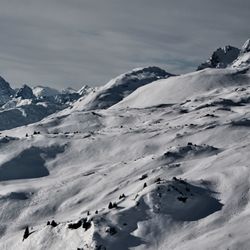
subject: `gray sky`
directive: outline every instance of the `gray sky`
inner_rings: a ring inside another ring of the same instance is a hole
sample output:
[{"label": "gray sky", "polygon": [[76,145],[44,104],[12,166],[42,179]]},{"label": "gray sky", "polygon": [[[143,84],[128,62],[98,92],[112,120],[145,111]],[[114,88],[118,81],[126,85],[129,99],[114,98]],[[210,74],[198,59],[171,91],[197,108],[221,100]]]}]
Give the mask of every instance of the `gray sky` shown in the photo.
[{"label": "gray sky", "polygon": [[157,65],[172,73],[181,73],[193,70],[200,62],[205,60],[217,47],[229,44],[240,47],[250,36],[249,24],[250,20],[250,0],[245,0],[0,0],[0,75],[15,86],[25,83],[33,86],[38,84],[61,88],[68,86],[79,88],[84,84],[95,85],[105,84],[108,80],[135,67],[151,65]]}]

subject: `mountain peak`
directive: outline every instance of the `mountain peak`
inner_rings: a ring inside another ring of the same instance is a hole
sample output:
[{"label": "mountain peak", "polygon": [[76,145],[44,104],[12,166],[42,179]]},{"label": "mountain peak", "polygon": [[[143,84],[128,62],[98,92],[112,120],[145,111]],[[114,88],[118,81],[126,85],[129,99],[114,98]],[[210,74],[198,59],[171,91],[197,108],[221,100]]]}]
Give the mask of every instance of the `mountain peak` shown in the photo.
[{"label": "mountain peak", "polygon": [[6,103],[8,101],[9,101],[11,96],[14,95],[15,91],[10,87],[10,85],[7,81],[6,82],[4,78],[0,76],[0,105],[2,105]]},{"label": "mountain peak", "polygon": [[33,99],[35,97],[31,88],[28,86],[24,84],[17,92],[15,95],[16,98],[21,97],[21,99]]},{"label": "mountain peak", "polygon": [[10,85],[4,78],[0,76],[0,90],[9,89],[10,89]]},{"label": "mountain peak", "polygon": [[198,66],[197,70],[201,70],[207,68],[225,68],[235,60],[237,59],[240,53],[240,49],[237,48],[229,45],[226,46],[222,48],[219,48],[215,51],[214,51],[212,55],[207,61],[203,63]]},{"label": "mountain peak", "polygon": [[134,69],[118,76],[108,82],[108,83],[97,90],[92,92],[85,98],[84,97],[83,102],[80,98],[79,101],[75,103],[74,108],[82,110],[83,109],[87,110],[96,109],[106,109],[114,105],[119,102],[124,98],[129,95],[138,88],[148,84],[154,81],[167,78],[173,75],[158,67],[154,66],[148,66],[150,67],[138,68]]}]

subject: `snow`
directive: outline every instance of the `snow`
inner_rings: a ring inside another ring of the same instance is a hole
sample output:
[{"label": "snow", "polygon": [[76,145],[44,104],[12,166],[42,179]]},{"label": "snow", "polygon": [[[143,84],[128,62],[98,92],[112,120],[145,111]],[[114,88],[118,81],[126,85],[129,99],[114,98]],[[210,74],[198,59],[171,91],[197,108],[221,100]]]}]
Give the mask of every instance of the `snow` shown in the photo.
[{"label": "snow", "polygon": [[61,93],[60,92],[60,91],[50,87],[38,86],[37,86],[33,88],[33,92],[36,97],[45,97],[54,96]]},{"label": "snow", "polygon": [[[112,104],[92,93],[82,99],[89,98],[91,105],[96,101],[99,108],[104,100],[103,108],[87,110],[85,104],[77,102],[77,107],[52,114],[35,123],[1,131],[0,140],[0,249],[40,250],[45,249],[109,249],[113,250],[144,249],[156,250],[231,249],[250,249],[249,237],[250,193],[249,149],[250,101],[249,66],[247,62],[244,67],[228,67],[224,69],[207,69],[179,76],[175,76],[151,82],[139,87],[128,95],[121,91],[121,100]],[[101,87],[95,91],[102,94],[107,87],[108,93],[117,83],[120,91],[124,82],[114,80],[105,87]],[[23,240],[24,232],[27,225],[29,229],[28,237]],[[16,122],[13,117],[9,124]],[[25,109],[27,116],[31,113]],[[117,79],[124,79],[123,75]]]},{"label": "snow", "polygon": [[83,85],[83,87],[76,92],[78,93],[82,96],[83,96],[89,93],[89,92],[99,89],[97,87],[93,88],[94,87],[90,87],[87,85]]},{"label": "snow", "polygon": [[244,44],[241,50],[243,54],[244,53],[250,52],[250,39],[248,39]]},{"label": "snow", "polygon": [[149,85],[141,87],[116,105],[111,108],[120,108],[142,108],[159,105],[166,104],[170,105],[186,101],[188,99],[193,98],[198,95],[206,92],[208,93],[228,87],[245,85],[250,79],[250,74],[241,74],[241,72],[238,68],[236,69],[225,69],[208,69],[170,78],[154,82]]},{"label": "snow", "polygon": [[70,87],[64,89],[60,92],[63,94],[72,94],[78,92],[76,90]]},{"label": "snow", "polygon": [[63,93],[58,94],[49,88],[43,87],[38,87],[34,90],[37,95],[38,88],[41,93],[37,96],[34,95],[32,90],[29,86],[25,85],[18,89],[16,91],[15,95],[8,94],[6,98],[6,93],[9,93],[9,88],[11,89],[7,82],[3,82],[2,87],[2,97],[0,92],[0,98],[3,102],[0,111],[0,130],[11,129],[20,126],[25,125],[36,122],[51,114],[71,106],[74,102],[80,98],[80,94],[75,92],[69,88],[68,92],[62,91]]},{"label": "snow", "polygon": [[245,53],[242,54],[233,62],[232,67],[235,68],[235,67],[238,68],[244,68],[246,67],[247,69],[250,63],[250,52]]},{"label": "snow", "polygon": [[79,99],[73,106],[73,110],[86,110],[101,109],[105,109],[110,107],[119,102],[138,88],[144,85],[146,85],[156,80],[170,77],[172,75],[161,69],[157,67],[147,67],[145,68],[141,68],[135,69],[131,71],[121,75],[111,80],[105,85],[96,90],[91,91],[88,95],[84,98]]}]

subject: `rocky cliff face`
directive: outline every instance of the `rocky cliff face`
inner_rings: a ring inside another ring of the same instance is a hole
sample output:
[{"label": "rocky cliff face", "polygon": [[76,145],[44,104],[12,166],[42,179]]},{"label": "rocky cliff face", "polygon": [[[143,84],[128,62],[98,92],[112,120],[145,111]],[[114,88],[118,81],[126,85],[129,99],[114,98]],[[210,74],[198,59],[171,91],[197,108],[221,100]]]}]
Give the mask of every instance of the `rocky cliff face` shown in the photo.
[{"label": "rocky cliff face", "polygon": [[207,61],[203,63],[198,66],[197,70],[201,70],[207,68],[225,68],[235,60],[237,59],[240,53],[240,49],[228,45],[223,48],[219,48],[215,51],[214,51],[212,55]]},{"label": "rocky cliff face", "polygon": [[12,89],[7,81],[5,81],[5,79],[0,76],[0,106],[1,106],[5,103],[10,100],[12,95],[14,95],[15,91]]}]

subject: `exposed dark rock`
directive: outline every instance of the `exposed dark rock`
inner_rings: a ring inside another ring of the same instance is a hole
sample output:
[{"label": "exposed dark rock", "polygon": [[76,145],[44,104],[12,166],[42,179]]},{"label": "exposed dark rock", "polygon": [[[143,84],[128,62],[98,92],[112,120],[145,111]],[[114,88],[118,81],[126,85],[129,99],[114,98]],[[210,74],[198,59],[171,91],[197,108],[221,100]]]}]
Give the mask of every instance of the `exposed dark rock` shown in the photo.
[{"label": "exposed dark rock", "polygon": [[57,224],[54,220],[52,220],[50,225],[53,227],[54,227],[58,226],[58,222]]},{"label": "exposed dark rock", "polygon": [[123,194],[119,196],[119,199],[122,199],[126,197],[125,194]]},{"label": "exposed dark rock", "polygon": [[111,235],[115,235],[117,232],[116,228],[112,227],[108,227],[106,230],[106,232],[110,234]]},{"label": "exposed dark rock", "polygon": [[109,209],[112,209],[113,207],[113,205],[111,201],[108,206]]},{"label": "exposed dark rock", "polygon": [[139,179],[139,180],[143,180],[147,178],[149,176],[147,174],[143,174]]},{"label": "exposed dark rock", "polygon": [[79,222],[68,224],[68,228],[71,229],[77,229],[81,227],[82,225],[82,220],[77,221]]},{"label": "exposed dark rock", "polygon": [[23,237],[23,241],[28,238],[28,237],[30,234],[28,225],[25,229]]},{"label": "exposed dark rock", "polygon": [[91,226],[91,222],[87,221],[86,217],[84,220],[83,218],[82,226],[85,230],[86,232]]},{"label": "exposed dark rock", "polygon": [[186,203],[186,202],[188,198],[186,197],[177,197],[178,200],[184,203]]}]

